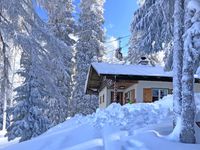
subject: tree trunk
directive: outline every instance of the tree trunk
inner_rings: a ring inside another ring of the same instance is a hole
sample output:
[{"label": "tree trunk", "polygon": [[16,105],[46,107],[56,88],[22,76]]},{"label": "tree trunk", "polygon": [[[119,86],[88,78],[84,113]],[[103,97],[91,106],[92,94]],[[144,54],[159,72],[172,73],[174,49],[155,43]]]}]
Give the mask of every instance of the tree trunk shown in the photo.
[{"label": "tree trunk", "polygon": [[0,32],[0,38],[2,45],[3,62],[3,72],[1,89],[3,101],[3,125],[2,130],[6,130],[7,114],[7,102],[8,96],[9,80],[9,65],[10,67],[8,59],[8,52],[6,55],[6,44],[5,44],[2,36]]},{"label": "tree trunk", "polygon": [[3,98],[4,101],[3,106],[3,123],[2,130],[6,130],[7,116],[7,98],[5,93],[6,93],[5,91]]},{"label": "tree trunk", "polygon": [[184,26],[184,0],[175,0],[174,20],[174,41],[173,60],[173,98],[173,102],[174,120],[174,124],[175,126],[178,118],[179,116],[180,118],[181,112],[182,97],[181,93],[182,89],[182,84],[181,80],[182,76],[182,72],[183,50],[183,41],[182,37],[184,32],[183,24]]},{"label": "tree trunk", "polygon": [[[193,61],[192,59],[188,60],[189,59],[184,59],[183,65],[183,69],[182,86],[182,111],[181,115],[182,119],[182,128],[180,137],[180,141],[184,143],[195,143],[195,139],[194,132],[195,134],[194,127],[195,110],[194,93],[193,87],[194,85],[194,78]],[[184,53],[184,58],[187,58],[188,52],[188,50],[187,49]]]},{"label": "tree trunk", "polygon": [[184,55],[183,68],[182,87],[183,85],[182,96],[182,115],[181,113],[182,119],[182,128],[181,132],[180,141],[184,143],[196,143],[194,126],[196,110],[194,98],[194,68],[196,60],[195,54],[193,53],[195,48],[193,39],[196,33],[196,29],[194,32],[191,28],[193,24],[191,20],[195,13],[194,11],[189,9],[187,6],[190,0],[185,0],[185,20],[184,27],[185,25],[184,46]]}]

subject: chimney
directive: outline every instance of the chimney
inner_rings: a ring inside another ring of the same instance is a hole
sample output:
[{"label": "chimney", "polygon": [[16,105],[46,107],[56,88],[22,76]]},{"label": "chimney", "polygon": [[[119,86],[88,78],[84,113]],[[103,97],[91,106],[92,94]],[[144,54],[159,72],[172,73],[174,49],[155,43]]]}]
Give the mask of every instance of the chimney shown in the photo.
[{"label": "chimney", "polygon": [[145,65],[149,65],[150,63],[150,61],[145,57],[141,57],[141,58],[138,64]]}]

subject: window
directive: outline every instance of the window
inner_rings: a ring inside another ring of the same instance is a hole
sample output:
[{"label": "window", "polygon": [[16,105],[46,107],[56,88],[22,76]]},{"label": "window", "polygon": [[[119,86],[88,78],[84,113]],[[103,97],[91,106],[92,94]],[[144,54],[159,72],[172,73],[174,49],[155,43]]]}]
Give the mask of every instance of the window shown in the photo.
[{"label": "window", "polygon": [[101,95],[99,98],[99,104],[101,104]]},{"label": "window", "polygon": [[162,99],[165,95],[166,97],[168,93],[168,89],[160,89],[160,94],[159,99]]},{"label": "window", "polygon": [[168,89],[168,94],[173,94],[173,89]]},{"label": "window", "polygon": [[99,97],[99,103],[101,104],[105,102],[104,95],[103,93],[103,95]]},{"label": "window", "polygon": [[131,98],[130,93],[131,95],[130,91],[129,91],[125,93],[125,100],[127,104],[129,102]]},{"label": "window", "polygon": [[152,90],[152,100],[153,102],[163,98],[165,95],[166,97],[168,93],[168,89],[166,89],[162,88],[164,89],[154,88]]},{"label": "window", "polygon": [[153,102],[159,99],[159,89],[152,89],[152,100]]}]

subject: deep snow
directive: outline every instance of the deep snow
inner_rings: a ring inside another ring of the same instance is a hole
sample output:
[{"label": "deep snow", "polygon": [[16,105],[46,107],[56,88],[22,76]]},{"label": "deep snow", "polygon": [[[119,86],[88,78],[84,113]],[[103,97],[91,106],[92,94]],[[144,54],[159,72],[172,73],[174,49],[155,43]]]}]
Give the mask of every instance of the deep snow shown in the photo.
[{"label": "deep snow", "polygon": [[[129,104],[122,106],[118,104],[111,104],[108,108],[104,109],[98,109],[96,113],[86,116],[82,116],[78,115],[55,127],[49,130],[42,135],[29,141],[24,142],[19,144],[15,144],[2,149],[9,150],[77,150],[122,150],[154,150],[159,148],[161,150],[175,149],[178,150],[195,150],[200,149],[200,144],[184,144],[173,141],[174,139],[173,135],[168,136],[172,130],[172,96],[167,96],[161,100],[154,103],[148,104],[143,103],[133,104]],[[197,107],[199,108],[200,104],[197,100]],[[196,96],[196,100],[199,96]]]}]

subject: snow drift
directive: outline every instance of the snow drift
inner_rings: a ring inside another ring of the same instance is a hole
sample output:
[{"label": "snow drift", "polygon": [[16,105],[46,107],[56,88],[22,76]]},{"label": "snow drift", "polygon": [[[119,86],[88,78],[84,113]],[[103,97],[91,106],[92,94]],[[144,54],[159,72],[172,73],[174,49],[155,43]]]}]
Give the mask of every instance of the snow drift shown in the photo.
[{"label": "snow drift", "polygon": [[[149,141],[146,146],[141,140],[147,141],[153,139],[162,141],[163,144],[167,143],[170,147],[170,143],[175,144],[174,142],[171,142],[165,138],[163,139],[159,134],[155,134],[155,132],[146,132],[149,130],[156,130],[160,133],[165,135],[170,133],[172,129],[172,96],[170,95],[161,100],[154,103],[149,103],[127,104],[123,106],[115,103],[110,105],[107,109],[98,109],[95,113],[91,115],[85,116],[78,115],[55,127],[49,130],[42,135],[29,141],[24,142],[5,148],[5,150],[27,150],[25,149],[34,150],[81,150],[95,150],[104,150],[102,149],[111,150],[117,150],[123,148],[126,150],[133,148],[137,150],[148,150]],[[182,148],[182,143],[177,143],[176,147]],[[199,99],[196,102],[198,110],[200,105],[200,104]],[[156,146],[152,140],[152,145],[150,149]],[[196,147],[200,148],[198,144],[192,147],[196,148]],[[200,97],[200,95],[195,95],[196,99]],[[186,150],[190,148],[190,146],[186,146]],[[144,138],[147,136],[148,138]]]}]

